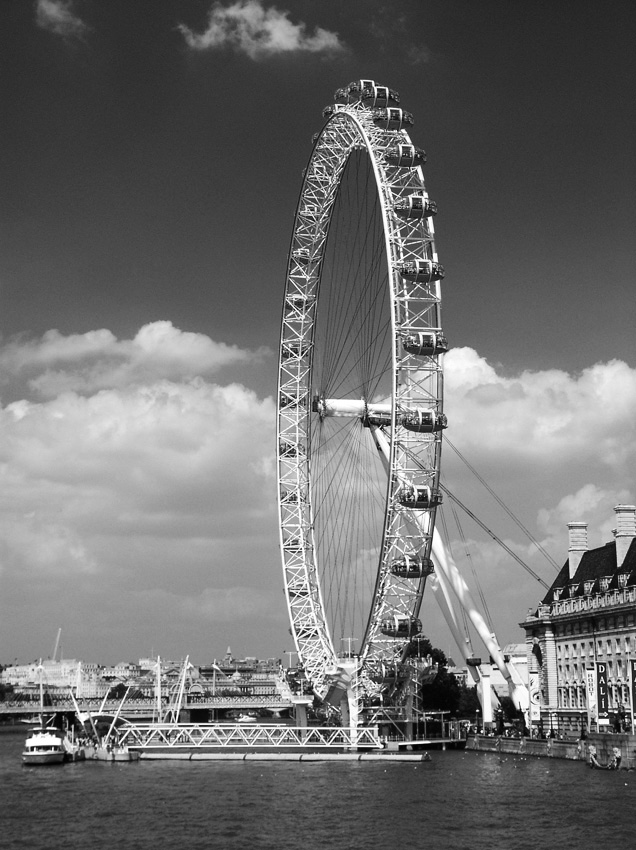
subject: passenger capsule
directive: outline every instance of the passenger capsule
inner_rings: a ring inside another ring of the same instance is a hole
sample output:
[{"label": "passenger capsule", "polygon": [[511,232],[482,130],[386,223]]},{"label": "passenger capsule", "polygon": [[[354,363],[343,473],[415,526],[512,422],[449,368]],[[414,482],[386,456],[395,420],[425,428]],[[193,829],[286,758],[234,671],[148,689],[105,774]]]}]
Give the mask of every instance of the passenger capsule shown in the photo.
[{"label": "passenger capsule", "polygon": [[280,408],[284,409],[292,407],[304,407],[305,403],[304,398],[298,398],[294,395],[288,394],[290,393],[281,392],[279,398]]},{"label": "passenger capsule", "polygon": [[426,196],[413,194],[394,203],[394,211],[398,217],[408,219],[419,219],[431,217],[437,214],[437,204]]},{"label": "passenger capsule", "polygon": [[286,360],[296,358],[302,358],[308,354],[311,346],[308,342],[303,342],[297,340],[293,341],[285,342],[283,344],[281,353],[282,359]]},{"label": "passenger capsule", "polygon": [[403,427],[409,431],[421,433],[430,433],[440,431],[447,427],[447,420],[446,416],[432,409],[411,409],[403,413],[400,420]]},{"label": "passenger capsule", "polygon": [[402,578],[413,579],[425,577],[433,573],[434,567],[432,559],[417,555],[406,555],[401,558],[391,561],[390,570],[393,575]]},{"label": "passenger capsule", "polygon": [[367,105],[374,106],[387,106],[391,103],[396,104],[400,102],[399,94],[395,91],[385,86],[378,85],[369,81],[364,81],[372,84],[363,87],[359,99]]},{"label": "passenger capsule", "polygon": [[371,112],[372,119],[376,125],[384,129],[391,130],[400,130],[405,126],[412,126],[414,123],[414,119],[411,113],[405,111],[399,108],[373,108]]},{"label": "passenger capsule", "polygon": [[290,491],[285,491],[281,493],[281,501],[285,503],[294,504],[302,504],[306,502],[306,497],[304,493],[298,493],[295,489]]},{"label": "passenger capsule", "polygon": [[279,441],[279,456],[283,458],[295,458],[304,453],[302,447],[290,442],[283,440]]},{"label": "passenger capsule", "polygon": [[469,666],[474,667],[478,667],[482,664],[481,658],[474,656],[472,656],[466,659],[466,664]]},{"label": "passenger capsule", "polygon": [[334,101],[342,103],[352,103],[358,101],[371,102],[371,105],[388,105],[389,102],[398,104],[400,100],[399,95],[396,91],[385,86],[378,85],[372,80],[360,80],[349,83],[347,86],[337,89],[334,95]]},{"label": "passenger capsule", "polygon": [[384,619],[381,622],[380,629],[383,634],[390,637],[411,637],[420,633],[422,628],[421,620],[403,615],[394,615],[393,617]]},{"label": "passenger capsule", "polygon": [[299,211],[299,215],[313,220],[317,219],[320,215],[320,207],[315,204],[307,204]]},{"label": "passenger capsule", "polygon": [[405,279],[420,283],[430,283],[443,278],[445,274],[444,268],[438,263],[431,260],[421,260],[421,259],[401,264],[397,269]]},{"label": "passenger capsule", "polygon": [[340,88],[335,91],[334,96],[334,100],[338,103],[350,103],[350,95],[349,86],[345,86]]},{"label": "passenger capsule", "polygon": [[410,484],[402,486],[397,492],[397,499],[400,504],[407,508],[419,510],[427,510],[439,506],[442,502],[442,494],[438,491],[432,491],[429,486],[415,486]]},{"label": "passenger capsule", "polygon": [[385,154],[386,159],[391,165],[412,168],[425,165],[427,160],[425,151],[411,144],[403,143],[390,148]]},{"label": "passenger capsule", "polygon": [[323,109],[322,114],[324,118],[329,118],[345,109],[345,105],[336,103],[336,104],[329,105]]},{"label": "passenger capsule", "polygon": [[301,248],[297,248],[292,251],[292,257],[295,261],[304,265],[309,263],[311,259],[311,254],[310,249],[302,247]]},{"label": "passenger capsule", "polygon": [[288,538],[284,541],[283,546],[285,550],[294,551],[298,551],[302,550],[302,543],[299,537],[294,536]]},{"label": "passenger capsule", "polygon": [[404,349],[410,354],[424,356],[433,356],[445,353],[448,349],[448,343],[446,338],[437,332],[420,332],[415,334],[411,334],[403,338],[402,344]]},{"label": "passenger capsule", "polygon": [[286,297],[286,305],[296,310],[303,311],[310,307],[315,300],[314,296],[299,292],[290,292]]}]

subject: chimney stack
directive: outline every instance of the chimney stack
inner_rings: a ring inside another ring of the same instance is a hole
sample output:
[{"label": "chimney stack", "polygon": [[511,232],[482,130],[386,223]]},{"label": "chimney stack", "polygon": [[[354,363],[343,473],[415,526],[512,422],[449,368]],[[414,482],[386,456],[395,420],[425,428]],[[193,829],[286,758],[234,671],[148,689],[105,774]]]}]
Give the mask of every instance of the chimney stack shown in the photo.
[{"label": "chimney stack", "polygon": [[617,517],[616,540],[616,549],[617,569],[621,567],[624,561],[631,543],[636,536],[636,506],[632,505],[619,505],[614,508]]},{"label": "chimney stack", "polygon": [[588,546],[587,523],[583,522],[568,522],[569,536],[568,561],[569,565],[569,576],[570,580],[574,577],[584,553],[588,551]]}]

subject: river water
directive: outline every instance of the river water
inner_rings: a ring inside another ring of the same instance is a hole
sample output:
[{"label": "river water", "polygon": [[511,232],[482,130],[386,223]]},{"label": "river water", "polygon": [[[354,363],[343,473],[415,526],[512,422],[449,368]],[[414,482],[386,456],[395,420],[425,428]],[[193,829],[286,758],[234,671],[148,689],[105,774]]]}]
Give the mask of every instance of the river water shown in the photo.
[{"label": "river water", "polygon": [[27,767],[20,764],[24,733],[0,733],[0,845],[3,849],[56,850],[75,848],[86,850],[198,850],[252,850],[375,850],[379,848],[447,850],[534,850],[538,847],[557,847],[561,850],[598,850],[636,847],[636,771],[592,771],[584,763],[475,752],[433,751],[429,763],[167,762],[108,763],[88,762],[45,767]]}]

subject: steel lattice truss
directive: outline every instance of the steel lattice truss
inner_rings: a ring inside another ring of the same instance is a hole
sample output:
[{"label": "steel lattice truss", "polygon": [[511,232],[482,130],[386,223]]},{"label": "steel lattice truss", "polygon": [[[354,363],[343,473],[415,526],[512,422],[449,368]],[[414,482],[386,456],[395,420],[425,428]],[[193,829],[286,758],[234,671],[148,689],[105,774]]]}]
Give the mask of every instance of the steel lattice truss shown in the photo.
[{"label": "steel lattice truss", "polygon": [[[441,437],[443,427],[441,354],[447,349],[440,323],[440,278],[444,275],[435,250],[432,217],[436,210],[426,193],[422,170],[424,153],[413,145],[404,127],[413,122],[409,114],[391,106],[398,95],[369,81],[359,81],[336,94],[344,102],[324,110],[328,120],[317,138],[303,179],[290,248],[281,332],[278,404],[279,507],[283,569],[291,627],[301,662],[317,693],[324,697],[329,681],[329,670],[338,665],[339,647],[334,646],[324,602],[320,557],[314,534],[316,505],[312,504],[312,418],[326,416],[344,404],[363,406],[354,415],[365,424],[367,435],[385,455],[387,476],[382,533],[371,605],[359,655],[360,673],[357,685],[362,697],[377,690],[378,670],[399,664],[413,635],[420,631],[418,616],[427,575],[431,572],[430,550],[437,503]],[[328,240],[338,240],[338,232],[330,229],[343,174],[355,151],[368,155],[382,220],[384,259],[390,329],[390,398],[380,402],[372,398],[340,401],[313,399],[316,321],[324,256]]]},{"label": "steel lattice truss", "polygon": [[128,724],[119,728],[119,746],[141,750],[145,756],[152,756],[152,752],[175,751],[233,750],[240,748],[309,749],[323,748],[339,750],[362,746],[381,749],[381,744],[377,736],[377,728],[361,729],[355,732],[348,728],[328,727],[294,727],[278,724]]}]

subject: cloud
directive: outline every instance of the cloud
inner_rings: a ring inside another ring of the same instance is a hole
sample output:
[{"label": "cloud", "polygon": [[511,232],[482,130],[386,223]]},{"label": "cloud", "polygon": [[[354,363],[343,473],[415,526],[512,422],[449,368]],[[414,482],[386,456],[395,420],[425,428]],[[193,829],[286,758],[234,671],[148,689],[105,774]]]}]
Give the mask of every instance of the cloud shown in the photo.
[{"label": "cloud", "polygon": [[[3,580],[2,619],[7,634],[20,635],[24,615],[41,618],[37,629],[55,630],[53,620],[72,624],[86,657],[99,657],[98,641],[116,656],[147,651],[138,645],[140,629],[154,642],[201,652],[216,614],[228,625],[221,640],[250,648],[256,644],[259,627],[251,625],[258,605],[264,632],[286,633],[275,515],[276,491],[273,459],[275,406],[271,397],[261,398],[239,383],[218,384],[209,378],[228,363],[250,363],[255,353],[217,343],[204,335],[180,331],[167,322],[144,325],[132,340],[118,341],[108,329],[67,337],[53,330],[34,342],[13,342],[0,350],[2,369],[28,370],[33,385],[45,391],[41,400],[18,399],[0,409],[0,571]],[[156,633],[164,611],[175,620]],[[111,610],[111,620],[95,610]],[[52,380],[51,364],[57,366],[56,381]],[[188,646],[186,636],[201,635]]]},{"label": "cloud", "polygon": [[[131,340],[118,340],[107,328],[68,336],[52,330],[36,340],[14,340],[0,348],[0,375],[25,376],[38,394],[7,403],[0,410],[0,567],[3,585],[0,612],[6,635],[15,635],[16,645],[5,652],[35,657],[61,624],[74,631],[78,654],[101,662],[148,653],[153,645],[164,654],[188,653],[205,660],[215,623],[223,624],[215,640],[239,653],[273,655],[286,649],[287,625],[278,547],[275,468],[275,402],[238,383],[218,380],[223,367],[251,363],[260,353],[223,345],[206,336],[177,329],[169,321],[145,324]],[[634,502],[636,371],[620,361],[596,364],[574,376],[559,370],[530,371],[508,376],[471,349],[459,348],[445,356],[446,435],[560,564],[567,558],[567,521],[589,521],[591,546],[605,542],[614,523],[613,505]],[[501,642],[519,639],[517,622],[543,595],[543,589],[462,514],[463,534],[454,529],[448,498],[443,506],[456,559],[472,581],[462,558],[466,546],[491,605]],[[444,483],[546,581],[555,574],[446,444],[442,460]],[[425,630],[440,643],[438,638],[424,612]],[[24,618],[37,625],[24,639]]]},{"label": "cloud", "polygon": [[178,27],[190,48],[197,50],[219,49],[228,46],[237,52],[245,54],[254,61],[274,55],[303,52],[318,53],[331,53],[340,52],[345,48],[338,35],[317,26],[312,34],[308,34],[306,23],[293,24],[289,19],[289,12],[279,10],[273,6],[266,8],[257,0],[238,0],[228,7],[216,2],[209,11],[207,30],[202,33],[196,33],[182,23]]},{"label": "cloud", "polygon": [[178,330],[168,321],[158,321],[143,326],[132,340],[119,340],[107,329],[65,336],[54,330],[47,331],[39,340],[15,340],[0,348],[0,374],[5,382],[12,377],[26,377],[31,390],[42,398],[53,398],[66,391],[90,394],[102,389],[149,383],[156,379],[187,380],[198,375],[209,376],[230,365],[244,364],[262,359],[268,353],[263,349],[253,352],[213,341],[205,335]]},{"label": "cloud", "polygon": [[65,38],[81,38],[89,28],[72,10],[72,0],[37,0],[36,7],[36,22],[39,27],[52,32]]},{"label": "cloud", "polygon": [[[597,547],[611,539],[611,528],[615,526],[614,506],[622,502],[635,503],[634,474],[636,467],[636,369],[618,360],[596,364],[576,374],[554,369],[507,374],[470,348],[456,348],[445,356],[445,411],[449,419],[442,456],[442,480],[452,493],[549,584],[557,572],[451,448],[451,443],[560,566],[567,559],[568,521],[588,521],[590,547]],[[454,514],[450,497],[446,497],[440,520],[445,519],[454,555],[469,584],[476,590],[471,570],[475,568],[494,617],[497,632],[502,643],[524,639],[517,626],[529,606],[536,605],[546,591],[460,509]]]},{"label": "cloud", "polygon": [[495,453],[501,464],[507,459],[516,463],[535,463],[542,467],[570,462],[592,469],[601,466],[619,472],[636,460],[636,370],[617,360],[591,366],[575,376],[559,370],[525,371],[514,377],[503,377],[471,348],[457,348],[448,353],[445,362],[445,386],[450,433],[459,433],[463,444],[471,454],[484,455]]}]

